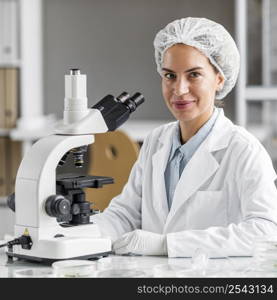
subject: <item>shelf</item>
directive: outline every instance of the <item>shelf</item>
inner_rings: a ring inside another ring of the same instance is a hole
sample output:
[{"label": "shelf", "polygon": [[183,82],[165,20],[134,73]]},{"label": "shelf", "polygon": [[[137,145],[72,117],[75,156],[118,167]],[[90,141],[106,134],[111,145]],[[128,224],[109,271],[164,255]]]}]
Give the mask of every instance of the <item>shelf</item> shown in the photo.
[{"label": "shelf", "polygon": [[257,101],[276,100],[277,102],[277,87],[275,86],[267,86],[269,87],[263,86],[250,86],[246,88],[246,91],[245,96],[248,101]]},{"label": "shelf", "polygon": [[7,207],[7,205],[6,201],[7,197],[1,196],[0,197],[0,207]]},{"label": "shelf", "polygon": [[[143,141],[150,132],[154,129],[162,125],[172,122],[172,120],[158,120],[154,121],[150,120],[130,120],[117,129],[124,131],[128,135],[135,141]],[[10,136],[13,140],[28,141],[34,141],[54,133],[54,125],[52,126],[48,125],[47,127],[36,130],[26,130],[14,129],[10,131]],[[261,141],[263,141],[267,138],[269,133],[264,126],[257,124],[248,124],[247,129]]]},{"label": "shelf", "polygon": [[21,65],[20,61],[16,61],[14,62],[0,62],[0,68],[20,68],[21,66]]},{"label": "shelf", "polygon": [[256,137],[260,142],[264,142],[269,136],[271,132],[270,132],[266,129],[264,125],[258,124],[248,124],[246,127],[248,131]]},{"label": "shelf", "polygon": [[[249,0],[235,0],[235,13],[236,35],[236,41],[240,52],[241,60],[241,66],[236,86],[236,108],[235,106],[236,123],[244,127],[247,127],[248,104],[252,101],[264,102],[265,105],[262,106],[262,122],[267,126],[268,117],[271,116],[274,118],[274,114],[269,105],[275,105],[277,98],[277,86],[270,86],[271,80],[272,61],[270,59],[271,52],[270,47],[271,31],[270,26],[271,18],[271,5],[273,1],[267,0],[262,0],[256,3],[255,9],[261,10],[261,74],[262,85],[258,86],[247,86],[248,70],[247,66],[249,45],[248,44],[249,24],[248,20],[249,14],[248,4]],[[269,103],[270,100],[273,103]]]},{"label": "shelf", "polygon": [[11,129],[4,129],[0,128],[0,137],[4,137],[9,136]]},{"label": "shelf", "polygon": [[21,118],[17,120],[17,128],[10,130],[10,134],[9,135],[11,139],[26,142],[32,142],[37,140],[46,136],[54,133],[54,129],[57,123],[56,117],[52,114],[50,115],[46,115],[40,116],[36,118],[23,119]]},{"label": "shelf", "polygon": [[24,129],[24,130],[19,129],[15,129],[10,132],[10,137],[12,140],[23,141],[35,141],[48,135],[53,134],[54,130],[55,129],[51,128],[47,127],[49,128],[43,128],[36,130],[28,130]]},{"label": "shelf", "polygon": [[[133,139],[137,141],[143,141],[148,134],[155,128],[172,121],[170,120],[159,120],[155,121],[149,120],[129,120],[124,124],[120,127],[118,129],[123,131],[127,134]],[[54,133],[54,127],[56,122],[51,125],[49,123],[47,127],[36,130],[31,130],[21,129],[17,128],[10,131],[10,136],[13,140],[28,141],[34,141]]]}]

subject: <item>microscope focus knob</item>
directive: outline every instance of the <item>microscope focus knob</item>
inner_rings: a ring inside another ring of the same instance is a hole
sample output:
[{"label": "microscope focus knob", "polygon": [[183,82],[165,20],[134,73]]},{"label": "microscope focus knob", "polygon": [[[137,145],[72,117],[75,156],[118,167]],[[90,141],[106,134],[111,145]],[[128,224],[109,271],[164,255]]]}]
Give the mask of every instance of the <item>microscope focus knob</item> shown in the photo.
[{"label": "microscope focus knob", "polygon": [[45,209],[48,215],[52,217],[58,217],[66,215],[69,215],[71,210],[71,203],[68,199],[61,195],[52,195],[47,198],[45,205]]}]

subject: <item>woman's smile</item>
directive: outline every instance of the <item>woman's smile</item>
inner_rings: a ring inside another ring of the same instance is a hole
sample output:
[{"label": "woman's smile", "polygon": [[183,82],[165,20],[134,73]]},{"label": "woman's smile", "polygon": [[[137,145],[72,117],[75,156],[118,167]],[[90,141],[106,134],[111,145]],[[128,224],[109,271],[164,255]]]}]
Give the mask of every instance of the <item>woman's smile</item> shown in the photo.
[{"label": "woman's smile", "polygon": [[183,111],[188,110],[194,107],[196,102],[196,100],[176,100],[178,101],[173,101],[172,104],[174,109],[177,110],[181,110]]}]

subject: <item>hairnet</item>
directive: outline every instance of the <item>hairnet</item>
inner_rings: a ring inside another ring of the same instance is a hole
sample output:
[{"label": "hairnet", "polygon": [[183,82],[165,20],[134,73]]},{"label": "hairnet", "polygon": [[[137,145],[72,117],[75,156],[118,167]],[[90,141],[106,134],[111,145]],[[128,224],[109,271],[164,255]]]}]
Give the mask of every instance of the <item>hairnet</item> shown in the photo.
[{"label": "hairnet", "polygon": [[187,17],[170,23],[163,29],[158,32],[154,40],[155,58],[158,72],[161,74],[164,53],[167,49],[175,44],[182,43],[196,48],[206,56],[210,61],[225,78],[224,86],[220,91],[216,92],[216,99],[222,99],[231,91],[235,84],[238,76],[240,61],[240,56],[236,45],[233,39],[226,29],[221,25],[215,22],[205,18],[197,18]]}]

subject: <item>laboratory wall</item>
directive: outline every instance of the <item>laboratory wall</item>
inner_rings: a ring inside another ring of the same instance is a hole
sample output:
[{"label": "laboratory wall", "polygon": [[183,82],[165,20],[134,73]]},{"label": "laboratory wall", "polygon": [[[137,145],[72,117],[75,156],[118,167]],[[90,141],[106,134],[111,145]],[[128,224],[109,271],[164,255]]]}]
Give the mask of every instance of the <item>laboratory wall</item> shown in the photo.
[{"label": "laboratory wall", "polygon": [[[105,0],[101,1],[95,0],[46,0],[44,4],[44,61],[45,113],[54,113],[62,117],[64,90],[64,74],[68,72],[69,68],[76,67],[80,68],[82,72],[87,74],[89,103],[93,104],[109,93],[116,95],[125,90],[131,93],[138,91],[145,95],[146,103],[131,117],[135,119],[150,120],[172,120],[171,116],[163,102],[160,85],[160,78],[157,72],[154,59],[153,40],[156,33],[172,20],[188,16],[209,18],[224,25],[234,37],[234,1],[230,0],[149,0]],[[225,113],[234,120],[234,92],[226,98]]]}]

